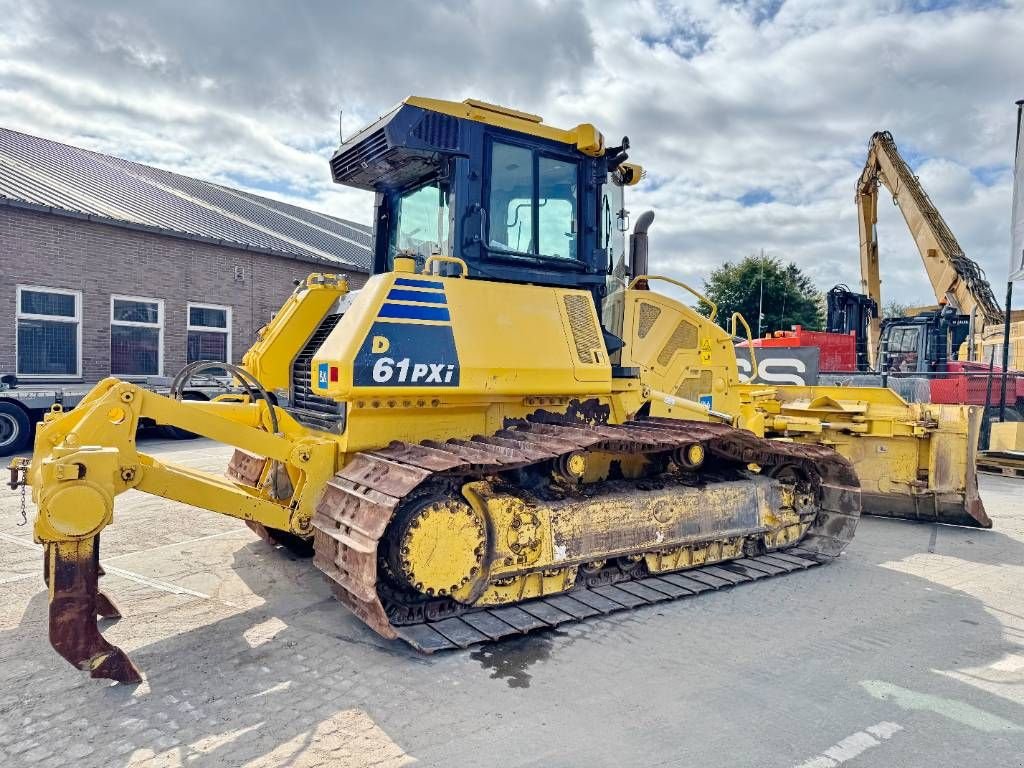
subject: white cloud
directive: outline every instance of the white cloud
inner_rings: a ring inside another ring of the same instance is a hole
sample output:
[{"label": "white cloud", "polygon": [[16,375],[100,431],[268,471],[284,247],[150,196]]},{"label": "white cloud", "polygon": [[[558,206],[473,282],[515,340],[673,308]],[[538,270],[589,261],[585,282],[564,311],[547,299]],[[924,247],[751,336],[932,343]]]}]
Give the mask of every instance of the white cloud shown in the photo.
[{"label": "white cloud", "polygon": [[[968,254],[983,264],[997,288],[1005,277],[1014,99],[1024,97],[1024,5],[974,2],[943,9],[945,2],[771,0],[686,2],[595,0],[584,2],[459,0],[443,4],[406,1],[365,5],[320,2],[256,5],[238,0],[213,4],[95,2],[53,6],[0,0],[0,110],[3,125],[220,182],[243,186],[363,222],[370,220],[370,196],[331,185],[326,160],[337,141],[337,109],[344,106],[344,130],[350,134],[411,92],[454,99],[472,96],[537,112],[556,124],[597,123],[608,137],[631,136],[634,157],[650,171],[629,207],[657,210],[651,253],[656,268],[698,282],[715,265],[763,248],[806,268],[824,289],[836,281],[858,282],[857,231],[853,191],[872,131],[890,129]],[[932,299],[919,259],[898,213],[883,206],[879,226],[886,294],[920,304]],[[762,204],[745,206],[737,200],[753,194]]]}]

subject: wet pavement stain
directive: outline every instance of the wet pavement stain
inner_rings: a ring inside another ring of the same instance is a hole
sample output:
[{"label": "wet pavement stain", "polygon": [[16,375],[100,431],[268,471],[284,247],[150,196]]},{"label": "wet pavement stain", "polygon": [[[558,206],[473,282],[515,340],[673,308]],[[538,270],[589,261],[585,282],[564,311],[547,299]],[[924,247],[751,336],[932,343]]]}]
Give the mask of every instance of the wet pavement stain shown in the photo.
[{"label": "wet pavement stain", "polygon": [[505,679],[510,688],[529,688],[532,676],[528,670],[532,665],[549,660],[556,636],[564,636],[564,632],[552,631],[487,644],[470,654],[471,658],[479,662],[483,668],[491,670],[490,679]]}]

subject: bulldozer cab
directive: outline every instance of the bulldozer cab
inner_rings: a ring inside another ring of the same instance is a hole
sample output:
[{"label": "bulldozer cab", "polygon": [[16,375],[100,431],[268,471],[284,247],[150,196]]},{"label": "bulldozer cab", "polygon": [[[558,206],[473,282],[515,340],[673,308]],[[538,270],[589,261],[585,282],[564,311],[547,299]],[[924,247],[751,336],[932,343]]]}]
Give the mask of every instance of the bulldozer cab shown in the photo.
[{"label": "bulldozer cab", "polygon": [[[539,285],[590,289],[600,307],[611,265],[622,256],[628,217],[623,205],[622,186],[639,180],[640,169],[626,163],[626,139],[621,147],[607,148],[603,136],[589,123],[565,131],[544,124],[538,116],[472,100],[460,103],[411,97],[342,145],[330,161],[335,182],[375,192],[373,273],[394,271],[397,256],[413,256],[419,272],[430,256],[456,257],[465,263],[466,277]],[[457,274],[462,265],[437,263],[439,274]]]}]

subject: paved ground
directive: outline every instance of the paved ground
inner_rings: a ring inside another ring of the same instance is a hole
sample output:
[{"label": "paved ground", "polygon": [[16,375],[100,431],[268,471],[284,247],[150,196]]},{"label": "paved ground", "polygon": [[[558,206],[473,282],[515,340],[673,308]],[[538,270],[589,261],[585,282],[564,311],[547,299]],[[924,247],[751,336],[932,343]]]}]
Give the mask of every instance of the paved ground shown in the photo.
[{"label": "paved ground", "polygon": [[[985,477],[981,487],[996,529],[987,532],[865,518],[847,555],[828,567],[467,652],[424,658],[376,638],[336,603],[310,563],[270,549],[236,521],[131,493],[119,500],[115,524],[104,533],[105,585],[126,616],[105,628],[107,636],[130,652],[147,677],[137,688],[92,681],[64,663],[47,645],[40,558],[27,528],[17,527],[17,496],[0,492],[0,766],[401,766],[736,766],[826,768],[837,766],[1024,766],[1024,481]],[[220,469],[229,452],[208,442],[147,442],[144,449],[169,460]]]}]

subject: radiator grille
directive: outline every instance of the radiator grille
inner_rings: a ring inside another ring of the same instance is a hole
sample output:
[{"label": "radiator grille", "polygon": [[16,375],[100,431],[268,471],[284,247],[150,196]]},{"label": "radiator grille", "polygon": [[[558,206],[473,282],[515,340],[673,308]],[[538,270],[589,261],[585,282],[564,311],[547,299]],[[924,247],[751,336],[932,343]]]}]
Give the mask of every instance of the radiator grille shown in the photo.
[{"label": "radiator grille", "polygon": [[380,158],[388,149],[388,142],[383,128],[345,152],[334,157],[331,161],[332,171],[335,179],[346,179],[350,174],[358,172],[367,165]]},{"label": "radiator grille", "polygon": [[638,337],[642,339],[646,337],[661,313],[661,309],[655,305],[645,302],[641,302],[639,308]]},{"label": "radiator grille", "polygon": [[563,297],[579,361],[584,364],[593,364],[599,361],[596,352],[602,348],[600,334],[592,310],[592,305],[589,297],[570,294]]},{"label": "radiator grille", "polygon": [[345,403],[313,394],[311,384],[311,364],[313,358],[341,318],[343,314],[332,314],[326,316],[293,361],[291,374],[292,388],[290,405],[286,410],[301,423],[321,430],[340,433],[344,431],[345,413]]},{"label": "radiator grille", "polygon": [[444,115],[432,112],[427,112],[412,134],[432,147],[440,149],[455,149],[458,145],[458,120],[450,115]]},{"label": "radiator grille", "polygon": [[661,351],[657,359],[658,363],[663,367],[668,365],[675,353],[682,349],[696,349],[698,344],[698,329],[696,325],[683,320],[677,327]]}]

